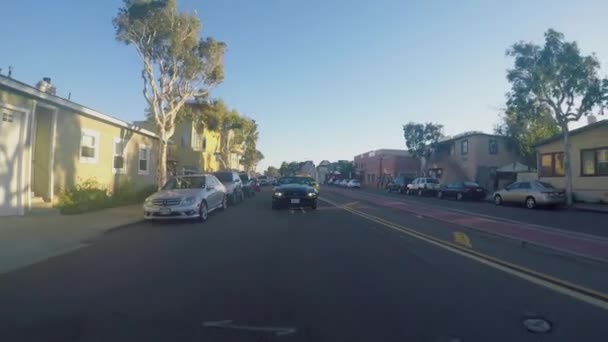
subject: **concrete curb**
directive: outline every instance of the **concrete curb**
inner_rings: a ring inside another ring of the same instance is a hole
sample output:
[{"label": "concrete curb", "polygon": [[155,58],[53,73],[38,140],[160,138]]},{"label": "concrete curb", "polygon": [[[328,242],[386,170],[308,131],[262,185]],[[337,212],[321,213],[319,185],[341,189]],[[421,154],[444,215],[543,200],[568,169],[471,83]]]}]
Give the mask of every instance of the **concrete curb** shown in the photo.
[{"label": "concrete curb", "polygon": [[121,224],[107,229],[102,232],[101,235],[110,234],[117,231],[128,228],[135,225],[145,222],[145,220],[143,219],[139,219],[134,221],[126,223]]}]

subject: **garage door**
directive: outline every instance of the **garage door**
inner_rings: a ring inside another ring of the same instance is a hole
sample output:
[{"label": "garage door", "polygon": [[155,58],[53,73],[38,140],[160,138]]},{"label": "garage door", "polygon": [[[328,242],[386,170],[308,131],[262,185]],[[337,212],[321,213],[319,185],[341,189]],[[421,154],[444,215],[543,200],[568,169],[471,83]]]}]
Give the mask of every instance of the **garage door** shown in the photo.
[{"label": "garage door", "polygon": [[22,126],[24,122],[22,113],[5,108],[0,105],[0,216],[5,215],[19,215],[21,212],[22,198],[19,186],[21,178],[22,163],[23,153],[21,149]]}]

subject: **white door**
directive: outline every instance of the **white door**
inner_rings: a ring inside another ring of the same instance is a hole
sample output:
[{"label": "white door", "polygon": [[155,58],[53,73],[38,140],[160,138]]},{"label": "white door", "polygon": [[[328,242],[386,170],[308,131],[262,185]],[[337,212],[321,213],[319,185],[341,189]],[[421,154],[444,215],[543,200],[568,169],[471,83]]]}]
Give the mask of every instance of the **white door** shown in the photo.
[{"label": "white door", "polygon": [[20,187],[23,154],[21,138],[24,121],[23,114],[0,106],[0,216],[7,215],[17,215],[21,214],[22,198],[23,191]]}]

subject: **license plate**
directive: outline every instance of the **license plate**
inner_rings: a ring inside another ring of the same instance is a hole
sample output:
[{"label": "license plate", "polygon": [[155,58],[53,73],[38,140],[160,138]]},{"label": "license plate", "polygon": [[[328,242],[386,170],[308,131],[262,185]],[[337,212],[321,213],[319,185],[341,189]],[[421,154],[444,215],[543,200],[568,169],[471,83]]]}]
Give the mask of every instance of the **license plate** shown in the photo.
[{"label": "license plate", "polygon": [[300,203],[300,199],[291,199],[291,204],[298,204]]},{"label": "license plate", "polygon": [[171,209],[169,208],[160,208],[159,213],[162,215],[170,215],[171,213]]}]

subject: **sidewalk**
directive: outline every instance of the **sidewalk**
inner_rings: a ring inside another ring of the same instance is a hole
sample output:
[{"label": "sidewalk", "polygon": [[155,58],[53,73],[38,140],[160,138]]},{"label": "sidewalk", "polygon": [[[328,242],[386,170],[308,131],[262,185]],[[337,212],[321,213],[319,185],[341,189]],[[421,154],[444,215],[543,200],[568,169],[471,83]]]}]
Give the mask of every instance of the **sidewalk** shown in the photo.
[{"label": "sidewalk", "polygon": [[0,274],[42,261],[48,258],[68,252],[88,245],[92,239],[114,228],[142,221],[141,205],[131,205],[77,215],[62,215],[53,210],[42,212],[34,213],[21,217],[0,217]]},{"label": "sidewalk", "polygon": [[603,204],[583,203],[575,203],[573,206],[574,209],[581,211],[585,211],[608,214],[608,205]]}]

